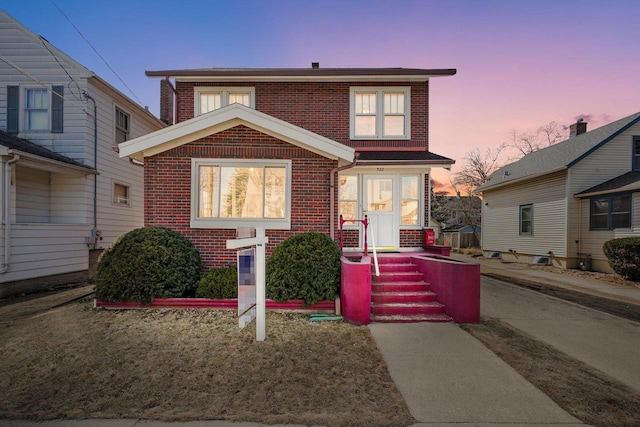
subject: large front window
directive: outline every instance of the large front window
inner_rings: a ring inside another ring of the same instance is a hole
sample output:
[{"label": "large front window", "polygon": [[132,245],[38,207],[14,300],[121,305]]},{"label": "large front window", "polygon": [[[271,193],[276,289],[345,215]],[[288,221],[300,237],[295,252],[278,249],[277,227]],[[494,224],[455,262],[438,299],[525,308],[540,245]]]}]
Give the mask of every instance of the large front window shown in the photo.
[{"label": "large front window", "polygon": [[255,92],[253,87],[196,87],[194,90],[194,96],[195,116],[207,113],[235,103],[241,104],[254,109],[254,94]]},{"label": "large front window", "polygon": [[262,226],[279,229],[290,227],[290,177],[291,161],[270,161],[216,160],[194,159],[192,169],[192,227],[201,228],[235,228],[239,226]]},{"label": "large front window", "polygon": [[607,230],[619,228],[631,228],[631,195],[626,195],[604,196],[591,199],[590,208],[590,229],[595,230]]},{"label": "large front window", "polygon": [[351,87],[351,139],[410,139],[410,131],[409,109],[410,102],[410,87],[389,87],[381,88]]}]

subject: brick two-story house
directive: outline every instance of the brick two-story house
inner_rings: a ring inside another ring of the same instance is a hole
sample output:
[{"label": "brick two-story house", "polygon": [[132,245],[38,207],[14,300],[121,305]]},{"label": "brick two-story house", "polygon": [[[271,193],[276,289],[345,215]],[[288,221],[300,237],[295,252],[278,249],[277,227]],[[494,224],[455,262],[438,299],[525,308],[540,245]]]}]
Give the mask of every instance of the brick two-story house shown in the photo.
[{"label": "brick two-story house", "polygon": [[[370,219],[376,245],[380,250],[407,251],[422,249],[425,228],[429,223],[429,174],[433,167],[449,168],[454,160],[429,152],[429,84],[431,77],[454,76],[456,69],[353,68],[345,69],[323,69],[315,62],[310,69],[205,69],[148,71],[147,76],[161,78],[161,118],[175,125],[120,144],[120,154],[144,162],[145,190],[145,226],[168,226],[190,238],[199,249],[208,268],[235,262],[235,252],[226,249],[226,240],[235,238],[238,226],[265,227],[269,238],[268,253],[285,238],[304,231],[320,231],[338,239],[341,213],[345,219],[361,219],[365,213]],[[364,243],[361,227],[354,222],[344,225],[345,247],[360,248]]]}]

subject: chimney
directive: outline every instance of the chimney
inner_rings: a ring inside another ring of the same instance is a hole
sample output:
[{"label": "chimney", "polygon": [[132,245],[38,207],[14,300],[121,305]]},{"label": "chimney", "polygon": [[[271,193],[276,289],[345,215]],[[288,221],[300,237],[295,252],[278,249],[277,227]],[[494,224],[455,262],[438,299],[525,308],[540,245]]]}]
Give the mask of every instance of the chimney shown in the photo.
[{"label": "chimney", "polygon": [[318,69],[319,67],[319,62],[312,62],[312,69]]},{"label": "chimney", "polygon": [[587,123],[586,121],[585,123],[583,118],[579,118],[576,123],[570,125],[570,133],[569,137],[571,138],[584,133],[587,131]]},{"label": "chimney", "polygon": [[169,125],[174,124],[174,89],[168,79],[162,79],[160,82],[160,120]]}]

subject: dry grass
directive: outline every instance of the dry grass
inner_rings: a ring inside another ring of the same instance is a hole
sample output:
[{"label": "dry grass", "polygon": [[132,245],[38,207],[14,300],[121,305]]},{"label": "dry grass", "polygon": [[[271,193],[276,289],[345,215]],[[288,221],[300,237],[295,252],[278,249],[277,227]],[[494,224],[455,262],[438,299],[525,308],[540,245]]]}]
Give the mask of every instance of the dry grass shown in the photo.
[{"label": "dry grass", "polygon": [[521,375],[546,394],[560,406],[572,415],[586,423],[597,426],[640,426],[640,393],[581,362],[497,319],[485,318],[477,325],[468,324],[461,326],[482,342],[486,346],[509,364]]},{"label": "dry grass", "polygon": [[212,419],[274,423],[299,423],[335,426],[404,426],[414,422],[399,392],[393,383],[368,329],[340,322],[310,323],[308,315],[289,313],[267,313],[267,341],[255,342],[255,323],[239,331],[235,312],[216,310],[153,310],[119,311],[94,310],[88,300],[52,309],[42,309],[42,300],[34,300],[40,308],[25,309],[24,303],[0,307],[0,353],[3,359],[0,369],[0,419],[38,419],[134,418],[164,420],[205,420]]}]

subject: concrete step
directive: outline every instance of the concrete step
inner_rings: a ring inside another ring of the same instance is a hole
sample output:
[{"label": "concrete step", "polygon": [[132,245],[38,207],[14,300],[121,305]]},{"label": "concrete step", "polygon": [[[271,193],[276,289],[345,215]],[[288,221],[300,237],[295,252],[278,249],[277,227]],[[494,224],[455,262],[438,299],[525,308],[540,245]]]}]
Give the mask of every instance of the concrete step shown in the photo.
[{"label": "concrete step", "polygon": [[391,293],[404,292],[425,292],[430,290],[430,284],[426,282],[422,281],[398,281],[394,282],[372,282],[372,292],[374,293],[393,292]]},{"label": "concrete step", "polygon": [[436,301],[431,302],[409,303],[371,303],[371,313],[374,315],[416,315],[425,314],[444,313],[444,306]]},{"label": "concrete step", "polygon": [[404,303],[427,302],[431,302],[436,301],[436,293],[429,291],[425,291],[393,292],[389,291],[387,292],[371,292],[371,299],[373,303]]},{"label": "concrete step", "polygon": [[423,281],[425,276],[421,273],[416,271],[410,271],[408,272],[400,272],[382,273],[377,277],[374,273],[372,276],[372,282],[391,282],[414,281]]},{"label": "concrete step", "polygon": [[[385,264],[379,264],[379,271],[382,273],[408,272],[416,272],[416,269],[415,265],[408,263],[387,263]],[[375,266],[372,266],[372,272],[375,272]]]},{"label": "concrete step", "polygon": [[395,255],[391,256],[378,256],[378,263],[379,265],[391,263],[397,263],[410,264],[411,262],[411,257],[409,256]]},{"label": "concrete step", "polygon": [[452,322],[453,319],[449,316],[443,313],[438,313],[434,314],[412,315],[371,315],[371,322],[382,323],[406,323],[429,322]]}]

